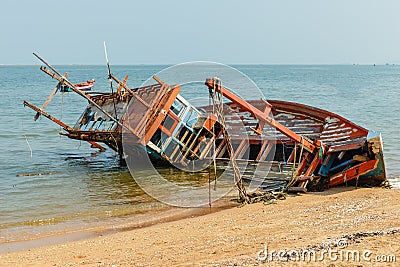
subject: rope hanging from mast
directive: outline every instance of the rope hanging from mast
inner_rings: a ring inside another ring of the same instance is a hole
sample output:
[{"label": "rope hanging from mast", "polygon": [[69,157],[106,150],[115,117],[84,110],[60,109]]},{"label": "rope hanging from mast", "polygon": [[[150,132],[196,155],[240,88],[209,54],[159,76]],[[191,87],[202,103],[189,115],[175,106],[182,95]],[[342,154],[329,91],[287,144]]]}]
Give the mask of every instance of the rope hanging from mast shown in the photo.
[{"label": "rope hanging from mast", "polygon": [[[221,124],[224,141],[230,158],[233,170],[234,178],[235,183],[237,187],[239,195],[239,201],[243,203],[250,203],[250,199],[246,192],[246,190],[242,182],[242,178],[240,170],[236,162],[232,144],[228,133],[226,129],[226,124],[224,115],[223,104],[223,98],[221,82],[220,78],[213,78],[213,86],[212,91],[209,92],[213,103],[213,109],[217,118],[218,122]],[[220,93],[216,92],[219,87]]]}]

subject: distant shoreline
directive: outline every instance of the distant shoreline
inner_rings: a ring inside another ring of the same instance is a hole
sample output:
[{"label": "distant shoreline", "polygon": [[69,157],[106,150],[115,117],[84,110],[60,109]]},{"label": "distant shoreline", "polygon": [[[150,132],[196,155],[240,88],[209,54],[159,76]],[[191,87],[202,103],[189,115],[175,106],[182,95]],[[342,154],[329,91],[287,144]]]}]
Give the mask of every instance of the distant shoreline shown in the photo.
[{"label": "distant shoreline", "polygon": [[[225,65],[234,66],[302,66],[306,67],[311,66],[373,66],[399,66],[400,63],[380,63],[376,64],[372,63],[364,63],[360,64],[356,63],[332,63],[300,64],[295,63],[291,64],[285,64],[251,63],[220,63]],[[157,63],[153,64],[143,63],[136,63],[134,64],[111,64],[114,66],[163,66],[168,67],[166,66],[171,66],[182,63]],[[74,63],[70,64],[54,64],[54,66],[105,66],[105,64],[98,63],[98,64]],[[13,67],[24,66],[41,66],[41,64],[0,64],[0,66],[9,66]],[[215,62],[213,61],[199,61],[202,62]],[[196,61],[186,61],[189,62],[198,62]]]}]

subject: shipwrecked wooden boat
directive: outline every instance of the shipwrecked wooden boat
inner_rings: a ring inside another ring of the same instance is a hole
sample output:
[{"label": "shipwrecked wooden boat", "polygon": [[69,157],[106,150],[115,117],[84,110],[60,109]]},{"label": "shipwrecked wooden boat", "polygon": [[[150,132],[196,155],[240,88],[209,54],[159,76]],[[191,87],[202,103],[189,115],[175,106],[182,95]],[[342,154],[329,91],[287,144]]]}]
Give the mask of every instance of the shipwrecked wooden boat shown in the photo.
[{"label": "shipwrecked wooden boat", "polygon": [[[258,180],[259,187],[265,191],[284,190],[293,191],[322,190],[329,187],[348,183],[377,185],[386,179],[381,133],[369,131],[334,113],[302,104],[277,100],[243,100],[223,85],[218,78],[206,79],[204,90],[213,100],[213,105],[198,107],[194,106],[179,94],[181,89],[180,85],[168,85],[154,75],[154,85],[130,89],[126,84],[127,76],[122,82],[109,71],[109,78],[114,80],[119,86],[118,91],[106,93],[83,92],[68,81],[67,76],[61,74],[39,57],[51,70],[41,66],[42,71],[58,81],[57,88],[65,85],[87,100],[89,104],[74,126],[69,126],[44,111],[47,100],[41,109],[24,100],[25,105],[61,126],[65,130],[62,134],[70,138],[90,142],[92,146],[103,150],[105,145],[118,153],[123,160],[123,131],[128,131],[135,138],[134,142],[147,152],[154,162],[166,163],[178,166],[187,166],[191,161],[209,165],[211,161],[226,165],[233,175],[237,175],[237,169],[241,169],[240,179],[246,182]],[[49,98],[55,95],[53,91]]]}]

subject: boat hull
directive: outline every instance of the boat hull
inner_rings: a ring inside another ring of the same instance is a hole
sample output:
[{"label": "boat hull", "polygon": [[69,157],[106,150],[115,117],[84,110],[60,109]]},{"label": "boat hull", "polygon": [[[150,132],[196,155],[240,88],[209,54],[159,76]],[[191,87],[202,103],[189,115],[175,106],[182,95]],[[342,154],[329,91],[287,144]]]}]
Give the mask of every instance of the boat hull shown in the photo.
[{"label": "boat hull", "polygon": [[[237,166],[242,169],[241,178],[251,182],[256,180],[262,190],[298,190],[302,192],[310,190],[322,190],[329,187],[350,183],[370,183],[377,184],[386,179],[382,138],[380,133],[370,131],[332,112],[299,103],[276,100],[243,100],[222,86],[218,79],[207,79],[205,84],[208,89],[214,105],[195,107],[180,95],[180,85],[170,86],[156,77],[157,84],[131,89],[111,75],[124,89],[113,93],[101,93],[91,92],[80,95],[89,100],[89,104],[73,128],[69,126],[27,102],[25,104],[61,126],[66,131],[65,135],[73,139],[88,141],[94,147],[102,149],[100,142],[118,152],[122,160],[125,146],[135,144],[146,151],[152,162],[172,165],[192,172],[194,167],[202,170],[215,160],[226,165],[228,172]],[[215,102],[217,94],[231,100],[217,107]],[[64,84],[63,78],[59,77],[59,83]],[[235,170],[232,175],[240,175]]]}]

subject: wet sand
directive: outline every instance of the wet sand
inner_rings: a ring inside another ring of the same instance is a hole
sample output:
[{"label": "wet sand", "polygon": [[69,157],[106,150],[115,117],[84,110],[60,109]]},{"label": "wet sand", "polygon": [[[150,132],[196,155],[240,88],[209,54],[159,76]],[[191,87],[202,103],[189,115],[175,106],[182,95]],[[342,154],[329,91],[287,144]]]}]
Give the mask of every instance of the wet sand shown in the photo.
[{"label": "wet sand", "polygon": [[63,225],[56,225],[55,229],[51,226],[43,229],[36,229],[35,234],[31,233],[27,233],[25,229],[19,234],[2,235],[3,239],[0,243],[0,255],[6,253],[25,250],[48,245],[54,245],[74,241],[78,241],[136,229],[167,222],[175,221],[187,218],[200,216],[231,208],[240,205],[233,197],[224,197],[213,203],[212,207],[183,208],[167,206],[162,209],[151,210],[141,213],[137,213],[121,217],[112,217],[108,220],[101,220],[95,223],[85,224],[75,222],[71,222],[66,228],[62,228]]},{"label": "wet sand", "polygon": [[[320,193],[308,193],[298,197],[289,196],[286,200],[254,204],[229,209],[207,214],[199,214],[186,218],[108,234],[83,240],[66,242],[0,255],[0,266],[26,265],[35,266],[149,266],[260,266],[304,266],[396,266],[396,263],[375,262],[383,259],[393,261],[393,255],[400,263],[400,191],[377,188],[336,188]],[[317,254],[317,260],[309,262],[300,260],[286,262],[278,261],[278,257],[267,258],[265,263],[261,261],[266,253],[281,250],[297,251],[303,248],[313,249]],[[318,260],[328,247],[339,252],[358,251],[362,254],[367,250],[368,257],[361,258],[360,262],[344,257],[335,259],[325,255],[322,262]]]}]

